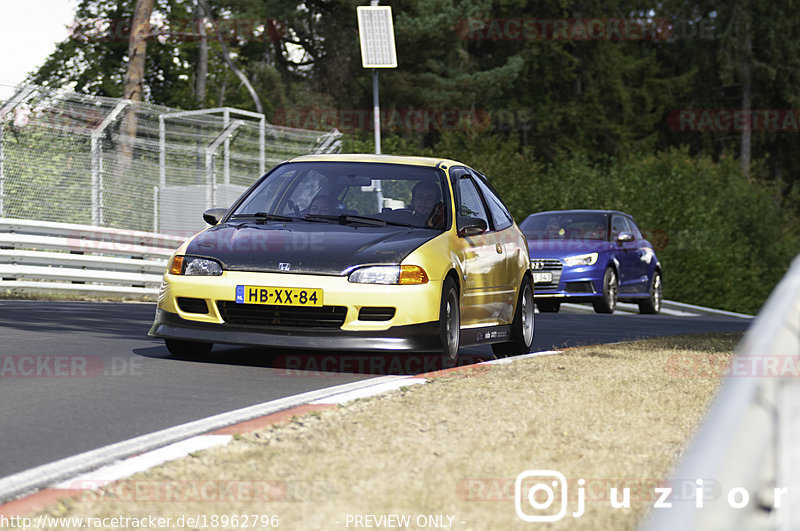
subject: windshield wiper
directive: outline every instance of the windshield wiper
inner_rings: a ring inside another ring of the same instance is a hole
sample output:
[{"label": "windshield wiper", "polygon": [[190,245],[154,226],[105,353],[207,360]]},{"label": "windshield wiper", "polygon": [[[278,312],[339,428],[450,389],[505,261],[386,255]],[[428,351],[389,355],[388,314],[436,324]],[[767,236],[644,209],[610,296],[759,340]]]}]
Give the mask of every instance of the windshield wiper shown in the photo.
[{"label": "windshield wiper", "polygon": [[292,217],[274,214],[263,212],[258,212],[253,214],[237,214],[233,215],[230,219],[253,219],[259,221],[285,221],[283,222],[293,221],[297,219]]},{"label": "windshield wiper", "polygon": [[372,226],[384,226],[388,224],[388,222],[382,219],[371,217],[347,214],[335,215],[311,214],[306,215],[306,219],[324,220],[331,221],[335,221],[341,224],[362,224]]}]

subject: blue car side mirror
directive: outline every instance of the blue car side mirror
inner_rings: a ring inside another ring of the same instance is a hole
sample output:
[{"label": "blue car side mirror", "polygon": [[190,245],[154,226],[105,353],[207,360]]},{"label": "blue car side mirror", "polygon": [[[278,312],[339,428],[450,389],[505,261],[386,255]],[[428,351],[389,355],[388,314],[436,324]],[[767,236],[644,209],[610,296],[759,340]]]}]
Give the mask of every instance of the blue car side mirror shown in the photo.
[{"label": "blue car side mirror", "polygon": [[624,243],[634,241],[634,238],[633,234],[626,232],[622,232],[618,235],[617,239],[617,242],[621,244],[622,243]]}]

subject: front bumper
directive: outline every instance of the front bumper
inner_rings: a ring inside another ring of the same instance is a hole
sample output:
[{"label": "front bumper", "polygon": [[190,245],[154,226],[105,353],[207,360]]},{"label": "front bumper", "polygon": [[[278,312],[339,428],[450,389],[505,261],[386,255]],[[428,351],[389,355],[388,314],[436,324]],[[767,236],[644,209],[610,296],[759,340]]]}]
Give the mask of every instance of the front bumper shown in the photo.
[{"label": "front bumper", "polygon": [[[315,275],[225,271],[220,277],[206,277],[165,274],[159,295],[158,310],[149,335],[165,338],[258,346],[348,350],[389,350],[422,351],[440,350],[439,315],[442,281],[433,281],[420,285],[378,285],[349,283],[345,277]],[[237,310],[243,309],[235,302],[237,285],[295,288],[316,288],[322,290],[325,308],[339,308],[343,313],[342,320],[333,327],[318,328],[312,323],[264,322],[250,322],[233,319],[221,309],[226,305]],[[391,318],[369,319],[362,314],[362,309],[394,308]],[[202,309],[197,311],[178,303],[185,298],[194,299]]]},{"label": "front bumper", "polygon": [[536,283],[534,293],[535,299],[549,299],[558,300],[569,299],[576,302],[595,300],[602,296],[603,277],[605,270],[592,266],[582,266],[574,267],[564,266],[559,275],[557,285]]},{"label": "front bumper", "polygon": [[340,350],[384,350],[418,352],[429,352],[441,350],[441,345],[438,321],[412,325],[393,327],[386,330],[368,331],[276,329],[266,330],[251,326],[239,326],[186,320],[173,313],[157,309],[155,321],[147,335],[155,337],[216,343],[285,348]]}]

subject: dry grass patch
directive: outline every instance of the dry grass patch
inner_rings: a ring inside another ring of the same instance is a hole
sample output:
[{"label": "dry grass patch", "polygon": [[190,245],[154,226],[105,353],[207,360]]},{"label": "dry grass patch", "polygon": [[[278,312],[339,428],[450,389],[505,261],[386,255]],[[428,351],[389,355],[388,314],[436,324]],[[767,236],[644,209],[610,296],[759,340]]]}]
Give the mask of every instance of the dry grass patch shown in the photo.
[{"label": "dry grass patch", "polygon": [[670,357],[700,353],[728,358],[742,334],[712,334],[699,336],[660,338],[636,342],[571,349],[559,355],[539,357],[477,372],[471,377],[460,374],[433,379],[428,384],[408,387],[373,399],[355,401],[337,409],[309,415],[255,433],[239,436],[231,444],[155,468],[79,501],[67,501],[47,512],[52,515],[107,517],[123,515],[159,515],[175,519],[185,515],[279,515],[281,529],[347,529],[348,515],[410,515],[412,528],[417,528],[419,515],[452,515],[452,529],[531,529],[532,525],[517,518],[514,506],[514,479],[528,469],[551,469],[563,472],[572,488],[577,478],[584,478],[593,486],[631,486],[631,508],[611,509],[607,497],[591,491],[583,517],[571,518],[577,503],[570,492],[568,517],[551,526],[558,529],[633,529],[654,498],[636,487],[665,479],[718,386],[718,377],[683,377],[666,370]]},{"label": "dry grass patch", "polygon": [[[109,302],[146,302],[148,303],[157,302],[157,295],[137,295],[90,293],[79,293],[67,291],[60,291],[49,290],[44,287],[42,289],[28,288],[4,288],[0,289],[0,300],[33,300],[66,301]],[[47,283],[42,282],[43,286]]]}]

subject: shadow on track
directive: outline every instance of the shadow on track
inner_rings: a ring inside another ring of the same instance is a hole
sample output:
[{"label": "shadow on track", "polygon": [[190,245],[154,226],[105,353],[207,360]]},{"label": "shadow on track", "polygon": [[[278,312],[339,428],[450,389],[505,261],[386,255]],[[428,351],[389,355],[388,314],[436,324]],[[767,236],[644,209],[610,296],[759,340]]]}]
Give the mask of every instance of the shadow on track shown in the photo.
[{"label": "shadow on track", "polygon": [[321,376],[341,374],[346,375],[356,374],[381,376],[386,375],[412,375],[452,369],[494,359],[491,353],[486,354],[462,350],[457,363],[443,360],[439,354],[412,353],[362,352],[355,353],[334,351],[322,352],[317,350],[252,348],[216,345],[209,356],[179,357],[170,355],[165,346],[133,349],[133,353],[144,357],[166,359],[178,363],[185,362],[270,368],[284,376]]}]

